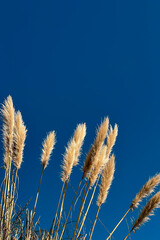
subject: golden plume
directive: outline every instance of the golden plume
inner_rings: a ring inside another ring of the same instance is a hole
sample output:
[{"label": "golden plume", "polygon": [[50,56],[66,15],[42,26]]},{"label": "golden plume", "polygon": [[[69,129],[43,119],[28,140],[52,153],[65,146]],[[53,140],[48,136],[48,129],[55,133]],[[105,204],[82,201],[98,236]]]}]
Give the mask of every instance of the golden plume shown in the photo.
[{"label": "golden plume", "polygon": [[156,193],[149,201],[143,209],[139,217],[135,222],[132,227],[131,231],[139,229],[140,226],[149,220],[150,220],[149,216],[153,215],[154,213],[155,208],[159,208],[160,206],[160,191]]},{"label": "golden plume", "polygon": [[13,154],[13,163],[16,167],[18,170],[20,167],[22,162],[23,154],[23,153],[25,142],[27,130],[22,119],[22,116],[20,111],[18,111],[16,115],[15,122],[14,133]]},{"label": "golden plume", "polygon": [[55,131],[53,131],[49,133],[43,143],[43,145],[41,159],[42,165],[44,170],[47,167],[51,154],[54,148],[54,146],[56,142],[55,135]]},{"label": "golden plume", "polygon": [[86,125],[85,123],[83,124],[78,124],[78,125],[74,133],[73,139],[74,139],[76,146],[75,153],[75,157],[73,165],[74,166],[78,164],[79,158],[81,153],[81,149],[84,141],[84,139],[86,135]]},{"label": "golden plume", "polygon": [[105,145],[103,146],[102,147],[101,151],[97,152],[99,153],[95,155],[95,163],[92,170],[89,180],[89,183],[90,187],[94,185],[98,176],[98,175],[103,169],[107,163],[108,159],[106,157],[107,146]]},{"label": "golden plume", "polygon": [[108,131],[109,120],[108,117],[106,117],[97,130],[96,138],[93,145],[92,145],[91,149],[90,149],[85,161],[83,169],[83,177],[86,177],[88,172],[91,170],[94,164],[94,158],[96,154],[97,153],[99,152],[102,146],[107,135]]},{"label": "golden plume", "polygon": [[112,155],[109,160],[106,166],[103,171],[101,179],[100,189],[98,197],[97,204],[99,206],[104,203],[106,199],[110,188],[113,180],[115,168],[115,158],[113,154]]},{"label": "golden plume", "polygon": [[4,152],[4,163],[7,168],[9,161],[9,154],[11,158],[12,156],[13,138],[15,115],[15,111],[13,105],[12,97],[10,96],[9,95],[2,105],[1,113],[3,118],[3,134]]},{"label": "golden plume", "polygon": [[160,184],[160,174],[158,174],[148,180],[146,183],[141,189],[136,196],[132,202],[131,207],[130,205],[131,210],[133,210],[138,207],[139,203],[143,200],[143,198],[147,197],[152,193],[153,193],[156,186]]},{"label": "golden plume", "polygon": [[62,168],[62,173],[61,180],[64,182],[69,179],[73,166],[77,165],[78,163],[78,159],[80,155],[81,151],[81,149],[85,135],[86,135],[86,125],[84,124],[78,124],[73,136],[69,142],[65,150],[64,158]]},{"label": "golden plume", "polygon": [[108,134],[107,139],[107,154],[106,154],[109,159],[109,157],[111,152],[114,145],[115,144],[118,133],[118,127],[116,123],[113,130],[112,126],[110,126],[109,136]]},{"label": "golden plume", "polygon": [[75,161],[75,156],[76,144],[74,140],[72,139],[71,139],[66,148],[63,160],[62,171],[62,175],[61,180],[64,182],[69,179],[72,170],[73,164]]}]

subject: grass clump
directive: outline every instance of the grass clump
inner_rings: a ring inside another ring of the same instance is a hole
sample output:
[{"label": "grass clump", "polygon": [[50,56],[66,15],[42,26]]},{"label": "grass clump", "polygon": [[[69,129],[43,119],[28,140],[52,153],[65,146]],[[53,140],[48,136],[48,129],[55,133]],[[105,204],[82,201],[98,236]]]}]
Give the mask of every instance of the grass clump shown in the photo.
[{"label": "grass clump", "polygon": [[[36,208],[40,192],[40,188],[44,171],[48,165],[50,158],[56,142],[56,136],[55,131],[51,131],[46,137],[42,144],[42,152],[41,156],[42,170],[33,209],[29,209],[29,202],[22,208],[18,208],[16,204],[17,178],[23,159],[23,153],[27,131],[20,111],[16,112],[13,104],[12,97],[9,95],[2,105],[1,112],[3,123],[2,131],[3,135],[3,142],[4,150],[3,161],[5,172],[2,184],[0,204],[0,240],[24,240],[33,240],[37,239],[50,240],[60,240],[65,239],[65,233],[68,227],[70,213],[81,189],[82,195],[80,203],[77,207],[79,210],[74,222],[72,222],[73,228],[69,230],[69,239],[75,240],[80,239],[92,239],[99,213],[102,206],[105,202],[107,197],[114,177],[115,167],[115,157],[112,150],[115,144],[118,133],[118,127],[115,123],[114,129],[109,123],[109,117],[104,118],[97,130],[95,139],[86,157],[82,170],[82,176],[76,189],[68,212],[65,219],[61,219],[64,213],[65,198],[67,193],[68,184],[70,180],[72,171],[74,166],[78,165],[86,133],[86,123],[78,124],[66,148],[63,157],[61,178],[62,186],[59,199],[56,210],[51,226],[49,230],[42,230],[39,220],[35,221]],[[157,186],[160,182],[160,173],[150,179],[141,189],[132,202],[129,208],[114,229],[106,237],[107,240],[111,238],[113,234],[128,213],[139,207],[142,200],[152,194]],[[129,235],[149,219],[148,217],[153,214],[154,209],[159,207],[160,201],[160,194],[158,191],[148,202],[124,239],[127,239]],[[99,192],[97,202],[97,211],[93,220],[91,229],[83,235],[82,231],[97,189],[99,184]],[[82,183],[84,183],[82,188]]]}]

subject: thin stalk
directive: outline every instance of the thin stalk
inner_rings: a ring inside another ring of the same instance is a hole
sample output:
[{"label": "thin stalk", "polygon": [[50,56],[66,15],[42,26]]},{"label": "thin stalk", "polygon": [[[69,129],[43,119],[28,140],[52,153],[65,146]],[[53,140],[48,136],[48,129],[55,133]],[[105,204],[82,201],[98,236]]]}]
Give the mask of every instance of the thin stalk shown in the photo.
[{"label": "thin stalk", "polygon": [[2,207],[1,216],[2,222],[3,220],[4,214],[6,202],[7,192],[8,178],[9,169],[9,165],[8,165],[5,171],[5,184],[3,198],[3,203]]},{"label": "thin stalk", "polygon": [[113,230],[109,235],[106,240],[108,240],[113,234],[117,228],[126,216],[131,209],[129,208],[127,211],[118,223]]},{"label": "thin stalk", "polygon": [[123,240],[126,240],[131,233],[133,231],[131,230]]},{"label": "thin stalk", "polygon": [[14,177],[14,166],[13,164],[12,173],[12,177],[11,184],[11,188],[10,199],[10,203],[12,199],[13,185],[14,187],[14,179],[13,181]]},{"label": "thin stalk", "polygon": [[3,186],[1,198],[1,212],[2,214],[2,209],[3,205],[2,207],[4,201],[3,201],[5,193],[4,195],[6,187],[7,182],[6,184],[7,178],[6,180],[7,176],[7,169],[5,169],[5,175],[3,183]]},{"label": "thin stalk", "polygon": [[5,234],[6,238],[5,236],[4,238],[8,239],[9,233],[9,218],[10,202],[11,186],[11,174],[12,164],[12,160],[10,154],[11,151],[9,149],[9,164],[8,171],[7,182],[7,186],[6,201],[5,199],[6,203],[5,216],[5,218],[4,218],[6,229]]},{"label": "thin stalk", "polygon": [[59,228],[61,218],[63,210],[64,202],[66,194],[68,184],[69,180],[69,178],[66,182],[64,191],[62,200],[61,205],[60,214],[59,215],[57,227],[55,235],[55,237],[53,238],[57,239],[57,236]]},{"label": "thin stalk", "polygon": [[9,166],[7,166],[7,168],[5,172],[5,183],[4,192],[3,201],[1,215],[1,232],[4,232],[2,231],[3,225],[3,223],[5,219],[4,218],[5,213],[5,209],[7,206],[7,192],[8,180],[9,170]]},{"label": "thin stalk", "polygon": [[[80,228],[77,235],[76,240],[77,240],[80,234],[85,221],[87,215],[90,207],[95,193],[96,187],[97,187],[100,176],[100,173],[98,177],[95,185],[91,196],[90,201],[88,205],[87,209],[83,218],[82,221]],[[86,194],[87,195],[90,188],[90,185],[89,187]]]},{"label": "thin stalk", "polygon": [[100,207],[98,207],[96,215],[95,220],[92,227],[91,232],[89,239],[90,240],[91,240],[91,238],[93,234],[93,233],[97,220],[100,209],[101,205],[98,206]]},{"label": "thin stalk", "polygon": [[39,195],[41,184],[44,171],[44,167],[42,167],[42,170],[40,179],[38,188],[36,197],[33,211],[31,219],[30,223],[31,221],[30,230],[31,230],[33,224],[33,220],[35,215],[35,210],[36,208]]},{"label": "thin stalk", "polygon": [[9,206],[7,205],[9,205],[9,201],[10,189],[11,186],[10,185],[11,175],[10,177],[11,173],[11,161],[12,163],[10,156],[9,158],[9,162],[8,175],[7,189],[7,195],[6,204],[7,208],[6,206],[7,210]]},{"label": "thin stalk", "polygon": [[1,219],[0,223],[1,221],[1,226],[0,231],[1,237],[2,239],[2,235],[3,221],[3,216],[5,205],[6,201],[5,203],[6,195],[6,191],[7,187],[6,189],[7,183],[7,175],[8,167],[5,171],[5,175],[3,184],[3,188],[1,198]]},{"label": "thin stalk", "polygon": [[[83,194],[80,207],[78,217],[77,219],[75,228],[74,233],[72,239],[73,240],[74,240],[76,233],[79,221],[80,218],[84,207],[84,202],[86,199],[85,193],[86,191],[87,185],[89,180],[89,176],[86,182]],[[88,193],[88,190],[87,191]]]},{"label": "thin stalk", "polygon": [[11,205],[10,216],[9,220],[11,220],[11,219],[13,208],[14,201],[14,197],[16,186],[17,177],[18,169],[16,169],[15,175],[15,179],[13,183],[12,190],[12,194],[10,199]]},{"label": "thin stalk", "polygon": [[[12,214],[13,211],[14,197],[16,186],[17,177],[18,169],[16,169],[15,176],[15,181],[13,182],[12,191],[10,199],[10,203],[11,205],[9,215],[9,225],[8,228],[10,232],[10,226]],[[12,182],[13,180],[13,175],[12,176]],[[12,173],[13,174],[13,170]]]},{"label": "thin stalk", "polygon": [[63,192],[64,186],[65,186],[65,182],[63,182],[63,183],[60,195],[57,207],[55,216],[50,230],[51,240],[52,238],[52,237],[54,229],[57,216],[60,203]]},{"label": "thin stalk", "polygon": [[33,212],[33,217],[34,219],[34,215],[37,203],[39,195],[40,188],[41,184],[44,171],[44,169],[42,166],[42,170],[39,184],[38,188],[35,202]]},{"label": "thin stalk", "polygon": [[66,219],[66,220],[63,227],[60,238],[58,239],[61,240],[62,239],[64,232],[67,222],[69,216],[74,202],[79,189],[83,179],[83,176],[82,179],[80,181],[76,191],[73,199],[68,213]]}]

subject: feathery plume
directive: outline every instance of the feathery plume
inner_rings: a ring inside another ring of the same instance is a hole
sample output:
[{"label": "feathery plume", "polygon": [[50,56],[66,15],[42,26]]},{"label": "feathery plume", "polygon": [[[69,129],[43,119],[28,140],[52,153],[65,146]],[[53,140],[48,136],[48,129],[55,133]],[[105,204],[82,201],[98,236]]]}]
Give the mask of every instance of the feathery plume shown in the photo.
[{"label": "feathery plume", "polygon": [[98,160],[95,159],[95,164],[94,165],[89,179],[89,183],[90,187],[94,185],[98,176],[98,175],[103,169],[107,163],[108,159],[106,159],[106,155],[107,147],[105,144],[104,147],[103,145],[101,151],[97,152],[99,153],[95,155],[95,158],[98,158],[96,159]]},{"label": "feathery plume", "polygon": [[9,158],[9,153],[11,157],[12,155],[13,138],[14,124],[15,118],[14,120],[15,111],[13,105],[12,97],[10,96],[9,95],[2,105],[1,113],[3,118],[3,134],[4,152],[4,162],[6,167],[8,166]]},{"label": "feathery plume", "polygon": [[86,177],[88,172],[92,169],[94,163],[94,159],[95,155],[98,151],[100,151],[101,148],[107,135],[109,122],[108,116],[107,118],[105,118],[103,122],[101,124],[97,131],[96,139],[95,139],[94,143],[89,151],[89,152],[86,158],[83,169],[83,177]]},{"label": "feathery plume", "polygon": [[139,203],[143,200],[143,198],[147,197],[154,192],[155,187],[160,184],[160,174],[158,174],[148,180],[147,182],[141,189],[136,196],[132,202],[131,207],[130,205],[131,210],[133,210],[138,207]]},{"label": "feathery plume", "polygon": [[55,131],[53,131],[49,133],[43,143],[43,145],[41,159],[42,165],[44,170],[47,167],[51,154],[54,148],[55,142],[56,144],[55,135]]},{"label": "feathery plume", "polygon": [[15,122],[14,130],[13,147],[13,164],[17,167],[15,168],[20,169],[21,164],[22,162],[24,146],[25,146],[25,142],[27,130],[22,119],[22,116],[20,111],[18,111],[16,115]]},{"label": "feathery plume", "polygon": [[101,148],[105,139],[107,135],[109,122],[109,118],[107,117],[106,117],[103,122],[102,122],[100,126],[97,130],[96,141],[95,139],[94,146],[96,150],[97,150]]},{"label": "feathery plume", "polygon": [[109,160],[105,168],[104,168],[101,180],[99,196],[98,195],[97,205],[99,206],[104,203],[106,199],[111,185],[113,180],[115,168],[115,158],[113,154],[112,155]]},{"label": "feathery plume", "polygon": [[160,191],[156,193],[149,201],[143,209],[139,217],[135,222],[132,227],[131,231],[139,229],[141,225],[150,220],[149,216],[154,215],[154,212],[155,208],[159,208],[160,206]]},{"label": "feathery plume", "polygon": [[113,130],[112,126],[110,126],[110,131],[108,136],[107,137],[107,154],[106,154],[109,159],[109,156],[115,143],[118,133],[118,127],[116,123]]},{"label": "feathery plume", "polygon": [[86,125],[85,123],[83,124],[78,124],[78,125],[74,133],[73,139],[74,139],[76,145],[75,154],[75,159],[73,165],[74,166],[78,164],[79,158],[81,153],[81,149],[84,141],[84,139],[86,135]]},{"label": "feathery plume", "polygon": [[66,148],[65,154],[64,155],[64,159],[62,167],[62,175],[61,179],[64,183],[68,179],[70,175],[72,170],[73,164],[75,161],[75,156],[76,144],[74,140],[72,139],[71,139]]},{"label": "feathery plume", "polygon": [[82,143],[83,145],[84,138],[86,134],[86,125],[84,124],[78,124],[78,125],[75,131],[73,136],[69,142],[66,148],[65,154],[64,155],[64,159],[62,167],[62,175],[61,180],[64,182],[69,179],[69,177],[71,173],[73,166],[77,165],[78,163],[78,159],[80,155],[81,151]]}]

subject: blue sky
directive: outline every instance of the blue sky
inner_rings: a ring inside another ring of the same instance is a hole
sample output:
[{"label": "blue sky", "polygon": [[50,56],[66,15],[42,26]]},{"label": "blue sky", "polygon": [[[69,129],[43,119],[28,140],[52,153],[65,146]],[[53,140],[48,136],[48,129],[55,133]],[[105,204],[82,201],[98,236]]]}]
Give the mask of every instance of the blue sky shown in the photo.
[{"label": "blue sky", "polygon": [[[21,111],[28,130],[23,164],[19,174],[19,198],[17,203],[23,205],[31,196],[34,200],[41,171],[40,158],[42,142],[48,131],[55,130],[57,137],[57,143],[49,165],[45,171],[36,213],[41,216],[41,225],[48,229],[52,220],[62,184],[60,180],[61,165],[66,144],[78,123],[87,122],[87,134],[79,167],[75,168],[71,177],[71,184],[75,189],[81,177],[80,168],[83,164],[86,154],[94,139],[96,127],[105,116],[109,116],[111,125],[117,123],[119,127],[119,133],[114,151],[116,158],[116,167],[115,178],[106,203],[100,212],[99,217],[109,230],[111,230],[129,206],[136,193],[149,177],[160,171],[160,151],[159,146],[160,124],[160,73],[159,69],[160,57],[160,33],[159,29],[160,19],[160,1],[124,1],[103,1],[27,1],[0,1],[0,102],[2,103],[9,94],[13,97],[15,108]],[[159,226],[160,210],[158,210],[155,217],[135,234],[131,234],[131,239],[143,239],[147,240],[154,239],[159,239]],[[105,239],[107,235],[102,225],[98,222],[92,239]],[[125,221],[114,235],[115,239],[123,239],[128,230]],[[88,216],[93,220],[96,210],[95,199]],[[70,186],[65,202],[69,202],[72,191]],[[2,144],[0,144],[0,156],[2,160]],[[127,220],[129,224],[132,215],[128,215]],[[89,229],[90,225],[87,221],[85,226]],[[135,211],[134,217],[136,217],[139,211]],[[30,206],[32,207],[33,199]]]}]

